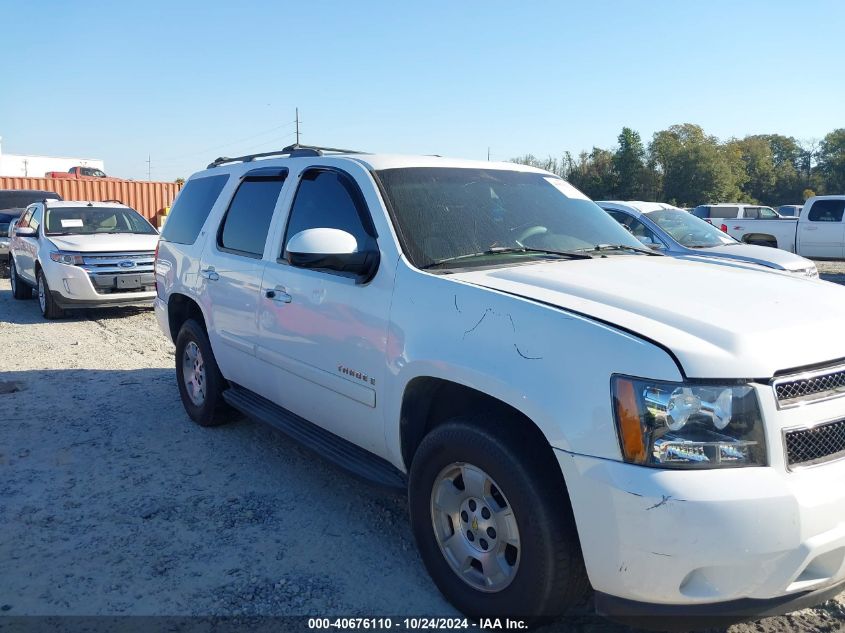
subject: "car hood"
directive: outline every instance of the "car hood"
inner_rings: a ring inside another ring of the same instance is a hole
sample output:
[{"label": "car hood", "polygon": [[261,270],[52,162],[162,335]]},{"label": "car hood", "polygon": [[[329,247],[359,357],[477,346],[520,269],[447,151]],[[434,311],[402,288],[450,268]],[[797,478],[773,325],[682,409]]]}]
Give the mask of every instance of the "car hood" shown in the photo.
[{"label": "car hood", "polygon": [[46,236],[59,250],[79,252],[115,252],[148,251],[154,250],[159,239],[159,235],[123,234],[97,233],[86,235]]},{"label": "car hood", "polygon": [[693,249],[694,254],[703,257],[714,257],[725,258],[777,268],[789,271],[795,271],[804,270],[816,266],[813,262],[805,258],[781,249],[747,244],[733,244],[697,249]]},{"label": "car hood", "polygon": [[455,273],[450,278],[512,294],[585,315],[636,334],[671,351],[687,376],[701,378],[769,378],[779,371],[845,358],[845,335],[841,315],[845,313],[845,288],[827,282],[728,264],[695,262],[667,257],[613,256],[588,260],[570,260]]}]

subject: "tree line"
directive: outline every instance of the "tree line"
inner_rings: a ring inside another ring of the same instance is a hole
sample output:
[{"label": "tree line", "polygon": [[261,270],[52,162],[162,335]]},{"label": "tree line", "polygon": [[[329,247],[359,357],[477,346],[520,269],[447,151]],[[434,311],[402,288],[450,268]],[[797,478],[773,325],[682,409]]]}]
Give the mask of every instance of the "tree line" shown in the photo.
[{"label": "tree line", "polygon": [[832,131],[820,141],[801,142],[792,137],[776,134],[749,135],[741,139],[733,138],[723,142],[714,136],[707,135],[699,125],[686,123],[656,132],[647,147],[637,131],[627,127],[622,128],[615,149],[594,148],[575,157],[566,151],[561,158],[540,159],[530,154],[515,158],[511,162],[535,166],[557,174],[595,200],[608,199],[661,201],[686,207],[712,202],[745,202],[772,205],[799,204],[814,194],[845,194],[845,127]]}]

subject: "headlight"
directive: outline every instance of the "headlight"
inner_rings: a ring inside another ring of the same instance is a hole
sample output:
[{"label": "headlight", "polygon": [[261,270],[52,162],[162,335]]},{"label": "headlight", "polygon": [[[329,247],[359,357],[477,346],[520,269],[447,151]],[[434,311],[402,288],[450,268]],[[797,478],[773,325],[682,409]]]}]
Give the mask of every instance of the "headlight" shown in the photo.
[{"label": "headlight", "polygon": [[765,440],[762,419],[755,391],[751,386],[740,384],[670,383],[615,376],[612,381],[613,405],[623,456],[626,462],[662,468],[703,468],[761,466],[766,464]]},{"label": "headlight", "polygon": [[52,261],[68,265],[83,265],[84,261],[83,257],[79,254],[69,253],[61,251],[53,251],[49,254]]}]

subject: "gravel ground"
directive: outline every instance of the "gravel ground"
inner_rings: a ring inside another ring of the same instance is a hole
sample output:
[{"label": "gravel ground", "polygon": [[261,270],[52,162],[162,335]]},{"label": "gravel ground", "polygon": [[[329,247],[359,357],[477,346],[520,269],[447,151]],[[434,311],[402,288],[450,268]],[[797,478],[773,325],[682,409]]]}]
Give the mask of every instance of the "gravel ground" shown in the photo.
[{"label": "gravel ground", "polygon": [[[160,334],[151,311],[126,309],[72,313],[64,321],[44,322],[34,301],[13,301],[7,279],[0,279],[0,612],[4,615],[149,615],[223,617],[298,615],[456,615],[429,579],[416,552],[408,525],[406,499],[357,481],[270,428],[242,419],[210,430],[197,427],[185,416],[174,381],[172,345]],[[730,633],[816,631],[839,631],[845,629],[845,595],[838,600],[793,615],[730,627]],[[623,632],[627,628],[586,617],[553,628]],[[828,271],[845,279],[845,266],[840,264]]]}]

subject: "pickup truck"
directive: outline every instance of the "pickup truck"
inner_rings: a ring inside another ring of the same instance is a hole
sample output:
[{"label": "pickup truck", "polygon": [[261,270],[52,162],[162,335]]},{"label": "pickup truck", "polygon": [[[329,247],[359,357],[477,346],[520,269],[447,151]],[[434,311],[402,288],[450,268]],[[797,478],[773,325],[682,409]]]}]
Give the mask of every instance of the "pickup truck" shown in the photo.
[{"label": "pickup truck", "polygon": [[80,166],[70,168],[67,172],[57,171],[52,171],[45,174],[45,178],[66,179],[99,179],[118,180],[115,178],[110,178],[101,170],[96,168]]},{"label": "pickup truck", "polygon": [[792,252],[804,257],[819,259],[845,259],[845,222],[843,218],[845,210],[845,195],[812,196],[806,202],[797,218],[784,217],[777,219],[721,219],[720,228],[736,239],[746,243],[775,247]]},{"label": "pickup truck", "polygon": [[[554,618],[592,600],[601,614],[680,617],[775,614],[818,603],[842,591],[845,580],[845,348],[845,289],[825,281],[764,270],[667,257],[646,247],[576,188],[554,174],[523,165],[294,146],[275,153],[218,159],[188,179],[173,205],[156,253],[154,307],[160,330],[176,344],[174,381],[188,418],[205,427],[240,419],[236,411],[268,424],[364,479],[407,491],[411,526],[424,564],[442,594],[469,617]],[[328,520],[344,535],[344,513],[357,512],[354,501]],[[328,542],[323,567],[335,566]],[[174,433],[186,420],[173,416]]]}]

